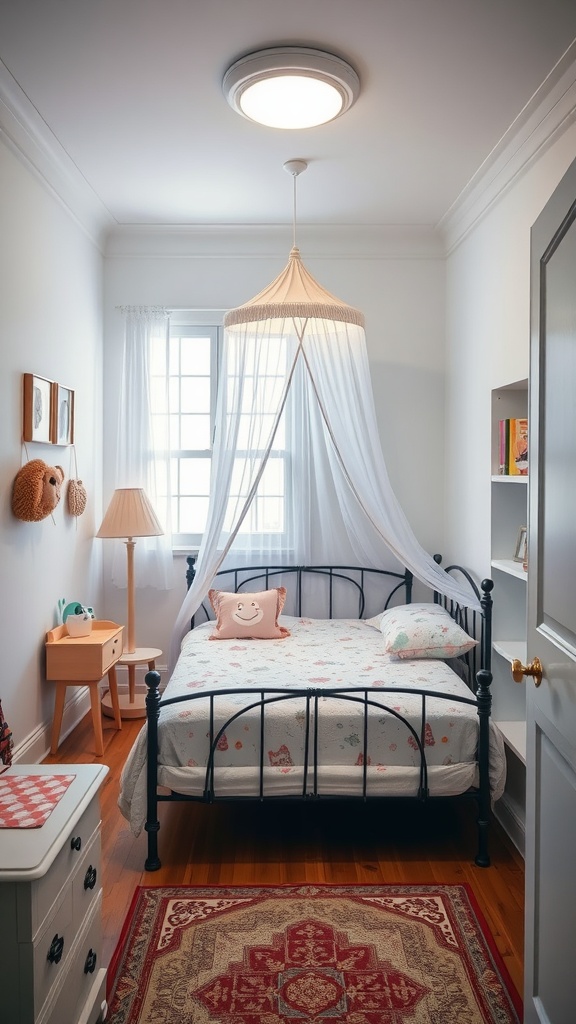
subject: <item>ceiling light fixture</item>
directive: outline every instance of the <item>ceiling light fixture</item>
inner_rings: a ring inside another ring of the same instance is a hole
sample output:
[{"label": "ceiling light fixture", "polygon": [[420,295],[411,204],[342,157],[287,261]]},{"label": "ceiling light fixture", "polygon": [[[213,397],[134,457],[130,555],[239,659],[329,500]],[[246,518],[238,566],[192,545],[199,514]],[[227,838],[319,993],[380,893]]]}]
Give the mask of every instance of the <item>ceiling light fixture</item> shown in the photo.
[{"label": "ceiling light fixture", "polygon": [[360,86],[358,75],[346,61],[330,53],[306,47],[286,46],[266,49],[249,54],[236,61],[227,71],[223,80],[223,90],[230,105],[239,113],[249,119],[270,127],[285,129],[300,129],[312,127],[329,122],[348,110],[358,97]]}]

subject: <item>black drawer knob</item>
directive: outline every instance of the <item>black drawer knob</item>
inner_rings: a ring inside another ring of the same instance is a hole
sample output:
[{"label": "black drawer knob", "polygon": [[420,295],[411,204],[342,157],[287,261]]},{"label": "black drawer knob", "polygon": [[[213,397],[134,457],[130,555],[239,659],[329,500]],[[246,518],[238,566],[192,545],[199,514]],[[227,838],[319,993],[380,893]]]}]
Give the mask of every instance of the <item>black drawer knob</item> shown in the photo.
[{"label": "black drawer knob", "polygon": [[70,845],[71,849],[79,852],[81,848],[82,843],[81,836],[72,837]]},{"label": "black drawer knob", "polygon": [[91,864],[87,870],[84,881],[84,888],[85,890],[94,888],[96,883],[97,877],[97,871]]},{"label": "black drawer knob", "polygon": [[62,957],[64,945],[64,938],[55,934],[51,943],[47,956],[48,962],[58,964]]},{"label": "black drawer knob", "polygon": [[96,967],[97,959],[97,954],[90,948],[89,952],[88,952],[84,967],[84,974],[93,973]]}]

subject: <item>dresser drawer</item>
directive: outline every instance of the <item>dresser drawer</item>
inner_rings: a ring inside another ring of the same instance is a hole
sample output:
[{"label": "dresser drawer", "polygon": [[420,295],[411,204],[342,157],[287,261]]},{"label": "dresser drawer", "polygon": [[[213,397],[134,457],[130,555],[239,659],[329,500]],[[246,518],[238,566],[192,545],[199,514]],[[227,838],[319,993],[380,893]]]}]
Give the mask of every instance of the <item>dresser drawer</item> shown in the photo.
[{"label": "dresser drawer", "polygon": [[34,944],[32,960],[35,1014],[42,1007],[53,988],[66,973],[68,962],[73,945],[76,931],[73,921],[72,891],[69,887],[63,893],[50,919]]},{"label": "dresser drawer", "polygon": [[27,885],[23,882],[18,884],[18,942],[33,941],[34,937],[42,927],[60,892],[83,860],[86,852],[99,828],[100,818],[99,801],[96,799],[91,801],[54,860],[48,872],[42,877]]},{"label": "dresser drawer", "polygon": [[[76,1024],[81,1019],[97,1019],[99,1015],[99,1006],[102,1001],[102,948],[101,925],[102,891],[100,890],[73,947],[61,986],[42,1014],[39,1024]],[[99,999],[98,1010],[92,1008],[95,1001]]]},{"label": "dresser drawer", "polygon": [[78,931],[90,908],[91,904],[97,897],[102,887],[101,876],[101,844],[99,831],[96,831],[83,854],[82,860],[76,868],[72,883],[73,915],[74,926]]},{"label": "dresser drawer", "polygon": [[116,635],[108,640],[102,647],[102,676],[106,674],[111,666],[115,663],[122,654],[123,645],[122,640],[122,629],[120,629]]}]

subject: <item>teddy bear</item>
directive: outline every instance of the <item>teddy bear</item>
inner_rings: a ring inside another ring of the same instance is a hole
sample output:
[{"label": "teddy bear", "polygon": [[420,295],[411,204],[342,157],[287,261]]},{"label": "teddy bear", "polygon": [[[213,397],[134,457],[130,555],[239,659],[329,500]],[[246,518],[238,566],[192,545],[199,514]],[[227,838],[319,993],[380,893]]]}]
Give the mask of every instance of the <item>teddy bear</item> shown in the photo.
[{"label": "teddy bear", "polygon": [[48,466],[42,459],[34,459],[24,465],[18,472],[14,481],[12,499],[12,510],[15,516],[23,521],[37,522],[47,517],[56,507],[60,500],[62,483],[65,475],[61,466]]}]

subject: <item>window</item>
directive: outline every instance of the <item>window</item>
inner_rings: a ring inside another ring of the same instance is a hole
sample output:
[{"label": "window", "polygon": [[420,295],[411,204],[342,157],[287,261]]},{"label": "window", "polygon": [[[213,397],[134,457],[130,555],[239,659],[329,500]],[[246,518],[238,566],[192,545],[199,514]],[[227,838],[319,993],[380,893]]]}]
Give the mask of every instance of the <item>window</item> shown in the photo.
[{"label": "window", "polygon": [[[221,329],[215,326],[182,325],[171,323],[168,347],[159,339],[154,339],[151,355],[151,385],[155,449],[170,450],[171,517],[173,545],[177,547],[198,547],[207,523],[218,383],[218,355]],[[280,342],[278,363],[271,369],[258,367],[254,352],[249,352],[242,385],[242,415],[237,445],[238,457],[232,473],[229,507],[224,528],[230,528],[233,508],[248,491],[241,476],[245,453],[256,461],[264,455],[263,439],[268,436],[279,389],[283,387],[286,371],[285,346]],[[284,416],[277,430],[272,452],[265,468],[258,492],[242,525],[240,533],[246,535],[256,533],[279,537],[285,530],[288,453],[285,448],[286,425]],[[232,373],[228,378],[226,400],[231,403],[238,380]],[[168,407],[168,417],[155,411]]]}]

